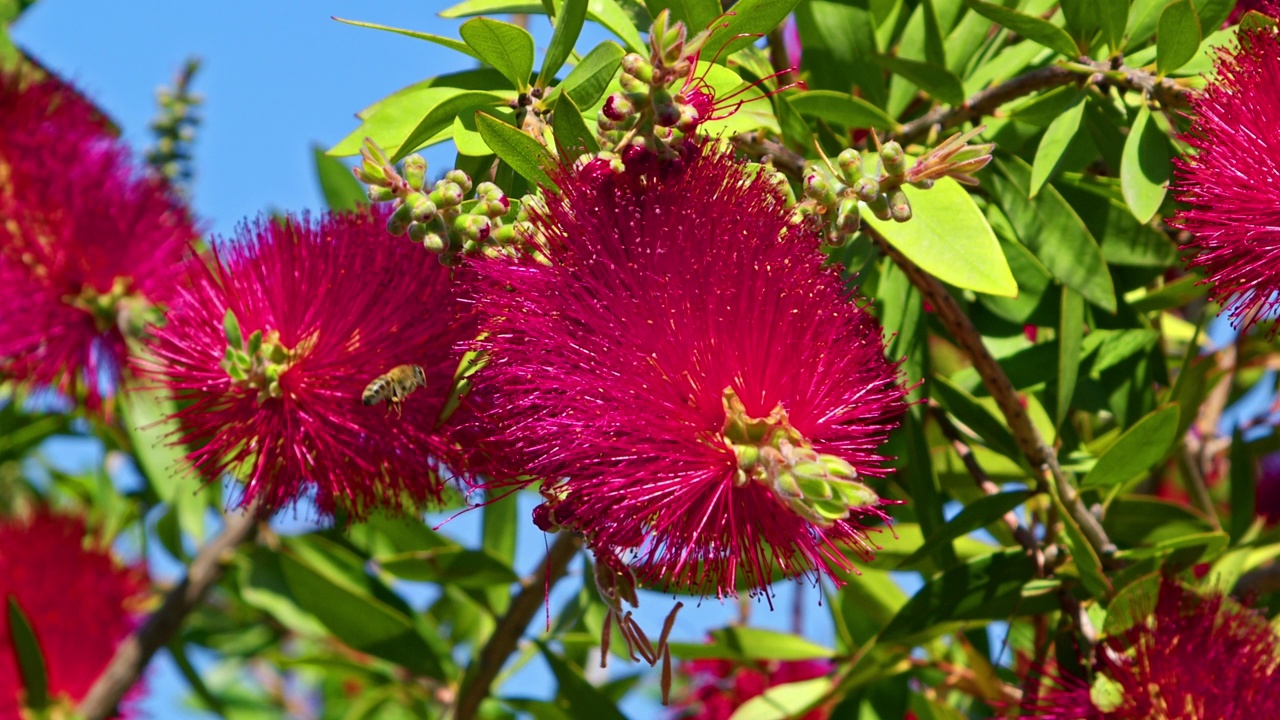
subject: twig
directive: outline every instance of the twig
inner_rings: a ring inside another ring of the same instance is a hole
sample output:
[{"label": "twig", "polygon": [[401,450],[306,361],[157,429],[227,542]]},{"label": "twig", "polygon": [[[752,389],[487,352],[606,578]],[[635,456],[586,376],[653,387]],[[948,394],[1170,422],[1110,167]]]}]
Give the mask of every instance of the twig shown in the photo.
[{"label": "twig", "polygon": [[[949,440],[971,476],[980,489],[989,496],[999,494],[1002,489],[992,481],[978,463],[971,449],[961,436],[958,430],[940,407],[931,403],[930,407],[944,436]],[[1043,552],[1039,544],[1030,531],[1022,525],[1014,511],[1007,511],[1002,518],[1016,540],[1035,561],[1037,577],[1045,577],[1045,561]]]},{"label": "twig", "polygon": [[922,270],[895,248],[874,228],[864,225],[863,230],[904,272],[935,310],[937,315],[960,346],[969,356],[987,389],[999,407],[1019,446],[1032,468],[1049,477],[1066,509],[1081,528],[1086,539],[1105,564],[1113,559],[1117,549],[1107,536],[1099,521],[1086,507],[1059,464],[1055,452],[1043,439],[1031,421],[1007,375],[984,345],[980,334],[955,300],[938,280]]},{"label": "twig", "polygon": [[472,720],[476,715],[482,702],[490,693],[492,684],[507,659],[515,649],[521,637],[544,600],[551,586],[564,575],[570,562],[580,547],[580,536],[564,531],[559,534],[537,571],[520,581],[520,593],[512,601],[506,614],[499,621],[491,637],[467,670],[454,712],[454,720]]},{"label": "twig", "polygon": [[260,506],[255,503],[240,514],[226,516],[223,531],[199,551],[190,566],[185,578],[169,591],[161,607],[150,615],[141,627],[119,645],[114,655],[78,707],[78,713],[86,720],[102,720],[115,714],[120,701],[137,681],[156,652],[172,638],[187,615],[202,602],[210,589],[221,578],[236,547],[253,536],[258,524]]}]

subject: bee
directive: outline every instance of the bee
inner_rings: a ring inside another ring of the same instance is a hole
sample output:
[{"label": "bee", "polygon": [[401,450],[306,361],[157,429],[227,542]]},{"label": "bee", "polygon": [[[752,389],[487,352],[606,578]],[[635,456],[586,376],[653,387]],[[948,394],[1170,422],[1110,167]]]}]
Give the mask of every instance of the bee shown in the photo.
[{"label": "bee", "polygon": [[362,395],[363,405],[371,406],[383,401],[387,402],[389,409],[395,409],[399,418],[401,410],[401,404],[416,388],[426,386],[425,372],[421,366],[405,364],[394,367],[388,372],[373,379],[365,388]]}]

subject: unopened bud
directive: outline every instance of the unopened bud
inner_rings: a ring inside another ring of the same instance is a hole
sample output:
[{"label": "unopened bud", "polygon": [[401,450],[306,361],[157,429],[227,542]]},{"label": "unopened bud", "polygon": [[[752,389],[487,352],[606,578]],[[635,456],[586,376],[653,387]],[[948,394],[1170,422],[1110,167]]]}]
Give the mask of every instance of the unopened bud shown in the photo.
[{"label": "unopened bud", "polygon": [[909,200],[901,187],[894,189],[888,196],[889,207],[892,219],[898,222],[905,222],[911,219],[912,215],[912,209]]},{"label": "unopened bud", "polygon": [[638,79],[624,72],[619,75],[619,84],[622,90],[628,94],[646,96],[650,88],[649,84]]},{"label": "unopened bud", "polygon": [[622,93],[612,93],[606,100],[600,112],[610,120],[616,122],[620,122],[631,116],[635,110],[634,106],[628,98]]},{"label": "unopened bud", "polygon": [[795,476],[791,473],[786,471],[782,471],[776,475],[772,482],[771,487],[775,494],[782,498],[800,498],[804,496]]},{"label": "unopened bud", "polygon": [[621,65],[624,73],[631,76],[644,83],[649,84],[653,82],[653,66],[646,59],[635,53],[629,53],[622,58]]},{"label": "unopened bud", "polygon": [[804,194],[810,198],[825,206],[834,205],[837,196],[823,173],[815,170],[807,174],[804,179]]},{"label": "unopened bud", "polygon": [[407,184],[414,190],[421,190],[424,185],[427,168],[427,162],[421,155],[413,154],[404,159],[404,178]]},{"label": "unopened bud", "polygon": [[858,477],[857,470],[848,462],[838,456],[827,454],[823,454],[819,456],[819,461],[825,465],[827,473],[833,477],[841,479],[853,479]]},{"label": "unopened bud", "polygon": [[491,230],[491,221],[486,217],[478,215],[466,214],[458,217],[454,222],[454,228],[466,239],[477,243],[482,242],[489,237]]},{"label": "unopened bud", "polygon": [[856,480],[830,481],[831,487],[847,506],[853,508],[861,508],[872,507],[880,503],[880,498],[870,487]]},{"label": "unopened bud", "polygon": [[455,184],[461,189],[463,196],[472,189],[473,185],[471,178],[464,171],[457,169],[453,169],[446,173],[444,180]]},{"label": "unopened bud", "polygon": [[878,181],[872,178],[863,177],[858,179],[853,186],[854,193],[861,201],[870,205],[880,194],[880,187]]},{"label": "unopened bud", "polygon": [[439,209],[456,207],[462,203],[464,193],[462,189],[458,184],[445,180],[441,180],[436,186],[430,194],[429,198]]},{"label": "unopened bud", "polygon": [[407,231],[409,225],[412,221],[412,212],[408,205],[403,204],[398,207],[388,220],[387,225],[387,230],[389,234],[396,237],[403,236]]},{"label": "unopened bud", "polygon": [[406,197],[404,205],[410,208],[412,219],[419,223],[423,223],[428,222],[435,217],[437,210],[435,204],[430,201],[427,196],[421,193],[414,193]]},{"label": "unopened bud", "polygon": [[449,242],[447,237],[436,233],[427,233],[422,240],[424,247],[431,252],[438,254],[445,252],[449,246]]},{"label": "unopened bud", "polygon": [[883,194],[879,194],[871,201],[865,203],[875,217],[881,220],[890,220],[892,217],[889,201],[887,196]]},{"label": "unopened bud", "polygon": [[841,152],[837,158],[837,165],[841,172],[846,183],[853,186],[861,176],[862,161],[860,153],[853,149],[846,149]]},{"label": "unopened bud", "polygon": [[418,243],[423,243],[429,231],[428,225],[423,222],[412,222],[408,228],[408,235],[411,241]]},{"label": "unopened bud", "polygon": [[906,159],[905,154],[900,144],[895,141],[890,141],[883,146],[880,151],[880,156],[884,167],[884,171],[891,177],[898,177],[905,173],[906,169]]},{"label": "unopened bud", "polygon": [[843,198],[839,205],[836,217],[836,231],[842,235],[850,235],[857,232],[860,228],[860,213],[857,199],[853,198]]},{"label": "unopened bud", "polygon": [[924,190],[930,189],[934,186],[935,182],[933,179],[929,178],[919,180],[910,182],[911,185],[917,188]]},{"label": "unopened bud", "polygon": [[375,185],[371,185],[368,189],[367,195],[371,202],[375,203],[388,202],[394,200],[396,196],[393,188],[385,186]]}]

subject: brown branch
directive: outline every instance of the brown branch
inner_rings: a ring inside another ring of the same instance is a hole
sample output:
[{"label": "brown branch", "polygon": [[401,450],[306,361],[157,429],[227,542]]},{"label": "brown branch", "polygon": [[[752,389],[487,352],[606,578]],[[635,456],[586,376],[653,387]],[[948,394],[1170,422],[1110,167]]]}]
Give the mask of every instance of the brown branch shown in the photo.
[{"label": "brown branch", "polygon": [[548,591],[566,572],[569,564],[580,547],[580,536],[562,530],[538,569],[520,582],[520,592],[513,600],[506,614],[500,620],[485,646],[467,669],[454,711],[454,720],[472,720],[476,715],[482,702],[489,695],[493,682],[544,600]]},{"label": "brown branch", "polygon": [[[982,469],[969,445],[962,438],[958,430],[940,407],[931,403],[930,407],[944,436],[949,440],[969,473],[981,490],[989,496],[999,494],[1002,490]],[[1038,542],[1029,530],[1023,526],[1013,510],[1005,513],[1002,519],[1013,535],[1015,539],[1027,552],[1036,564],[1037,577],[1045,577],[1045,561],[1043,552]]]},{"label": "brown branch", "polygon": [[985,346],[979,333],[968,317],[940,281],[922,270],[895,248],[874,228],[864,225],[863,230],[904,272],[913,284],[933,307],[940,320],[972,361],[986,388],[996,402],[1022,451],[1032,468],[1051,479],[1065,508],[1081,528],[1086,539],[1105,564],[1113,559],[1117,549],[1107,536],[1099,521],[1086,507],[1059,464],[1054,450],[1043,439],[1031,421],[1011,381]]},{"label": "brown branch", "polygon": [[1028,72],[995,86],[979,91],[960,105],[939,107],[914,120],[905,123],[893,135],[903,142],[920,139],[929,133],[932,128],[946,129],[970,120],[991,114],[998,108],[1006,103],[1038,91],[1070,84],[1081,79],[1080,75],[1060,66],[1053,65]]},{"label": "brown branch", "polygon": [[137,681],[158,649],[166,645],[178,630],[186,616],[202,602],[210,589],[221,578],[236,547],[255,535],[261,506],[254,504],[241,514],[226,515],[223,531],[197,553],[184,579],[168,592],[161,607],[150,615],[141,627],[120,644],[111,660],[79,705],[78,714],[86,720],[102,720],[115,714],[120,701]]}]

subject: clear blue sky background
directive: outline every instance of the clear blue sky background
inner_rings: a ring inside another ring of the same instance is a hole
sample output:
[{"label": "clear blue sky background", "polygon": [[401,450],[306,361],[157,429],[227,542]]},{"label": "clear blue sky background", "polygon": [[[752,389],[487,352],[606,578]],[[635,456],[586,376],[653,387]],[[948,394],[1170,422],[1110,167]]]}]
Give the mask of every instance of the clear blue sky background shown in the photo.
[{"label": "clear blue sky background", "polygon": [[[122,126],[126,139],[139,151],[152,143],[148,123],[156,114],[155,89],[168,84],[187,56],[197,55],[205,62],[194,87],[206,98],[197,142],[194,205],[207,229],[219,234],[231,233],[242,218],[267,210],[320,210],[324,205],[313,173],[311,145],[331,146],[357,126],[353,113],[393,91],[427,77],[474,66],[468,58],[411,38],[343,25],[330,19],[332,15],[457,37],[458,22],[434,16],[445,3],[272,0],[204,2],[41,0],[25,14],[12,33],[20,47],[78,85]],[[210,717],[183,704],[187,687],[164,653],[150,669],[150,694],[144,707],[151,718]],[[675,640],[696,641],[737,614],[737,606],[709,600],[683,610],[674,632]],[[504,690],[506,694],[546,698],[554,691],[554,680],[537,661],[517,675]],[[804,589],[806,634],[828,645],[833,634],[828,608],[812,588]],[[762,603],[753,610],[753,624],[784,630],[791,629],[793,588],[783,585],[774,601],[778,610],[771,615]],[[531,572],[543,553],[541,534],[530,524],[521,527],[519,572]],[[648,594],[642,602],[641,623],[657,632],[672,598]],[[100,456],[82,446],[49,448],[47,453],[69,464],[100,462]],[[632,718],[656,717],[659,711],[652,691],[627,703],[624,709]],[[444,531],[474,543],[478,535],[478,513],[450,523]],[[181,568],[160,553],[149,560],[157,577],[173,577]],[[453,150],[444,146],[426,152],[434,173],[452,163]],[[533,30],[541,52],[550,34],[545,21],[535,19]],[[553,593],[553,608],[578,587],[580,576]],[[604,36],[600,29],[589,27],[578,47],[587,49]],[[615,660],[611,672],[632,672],[637,668]],[[305,529],[305,523],[289,519],[291,529]],[[418,606],[430,598],[419,592],[414,600]]]}]

